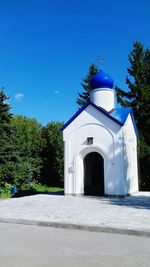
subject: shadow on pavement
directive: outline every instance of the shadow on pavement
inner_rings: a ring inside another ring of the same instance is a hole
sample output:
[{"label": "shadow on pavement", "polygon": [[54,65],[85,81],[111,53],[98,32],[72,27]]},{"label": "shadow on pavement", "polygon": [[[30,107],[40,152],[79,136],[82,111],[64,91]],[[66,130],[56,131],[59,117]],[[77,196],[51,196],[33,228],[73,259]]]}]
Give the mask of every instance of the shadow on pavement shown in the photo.
[{"label": "shadow on pavement", "polygon": [[61,196],[64,195],[64,191],[63,190],[61,191],[50,192],[42,191],[44,192],[39,192],[35,190],[22,190],[24,191],[20,191],[13,195],[12,198],[16,198],[28,196],[40,194],[53,195]]},{"label": "shadow on pavement", "polygon": [[90,198],[98,200],[101,202],[103,202],[114,205],[123,206],[139,209],[145,209],[150,210],[150,192],[149,195],[143,195],[143,194],[136,196],[130,196],[123,198],[112,198],[108,197],[90,196],[86,196],[86,198]]},{"label": "shadow on pavement", "polygon": [[130,197],[132,196],[122,199],[117,199],[119,200],[113,199],[109,199],[109,204],[117,205],[121,206],[125,206],[134,208],[139,209],[148,209],[149,211],[150,207],[150,196],[146,196],[141,195],[137,196],[134,196]]}]

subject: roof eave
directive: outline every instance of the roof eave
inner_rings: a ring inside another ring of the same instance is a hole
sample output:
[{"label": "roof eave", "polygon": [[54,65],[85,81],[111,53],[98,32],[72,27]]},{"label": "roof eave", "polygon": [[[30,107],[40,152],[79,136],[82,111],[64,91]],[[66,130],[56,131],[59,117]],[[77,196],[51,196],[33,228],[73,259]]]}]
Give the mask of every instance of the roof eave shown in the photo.
[{"label": "roof eave", "polygon": [[113,117],[106,111],[102,108],[97,106],[90,101],[89,101],[81,107],[66,123],[60,128],[60,131],[66,130],[64,129],[68,127],[66,126],[69,126],[72,122],[74,120],[79,116],[82,111],[86,109],[86,106],[87,108],[90,104],[92,106],[100,112],[102,113],[113,121],[121,126],[125,125],[118,120]]}]

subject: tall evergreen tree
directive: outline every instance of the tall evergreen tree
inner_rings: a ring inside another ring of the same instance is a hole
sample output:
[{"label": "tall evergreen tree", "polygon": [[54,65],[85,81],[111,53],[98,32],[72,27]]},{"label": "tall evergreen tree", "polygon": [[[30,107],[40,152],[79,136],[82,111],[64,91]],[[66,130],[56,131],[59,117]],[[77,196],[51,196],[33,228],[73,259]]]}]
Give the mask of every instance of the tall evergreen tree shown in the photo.
[{"label": "tall evergreen tree", "polygon": [[87,75],[84,79],[83,77],[83,83],[82,81],[81,85],[83,88],[83,93],[78,93],[79,98],[78,96],[76,103],[80,106],[84,105],[88,100],[89,102],[89,93],[90,89],[89,85],[91,78],[98,72],[98,68],[97,67],[94,63],[90,65],[88,74]]},{"label": "tall evergreen tree", "polygon": [[15,160],[12,151],[12,140],[11,121],[12,115],[10,112],[10,106],[7,102],[8,98],[2,89],[0,92],[0,182],[11,182],[13,174],[14,168],[13,160]]},{"label": "tall evergreen tree", "polygon": [[128,87],[128,91],[127,92],[117,87],[116,88],[118,102],[123,106],[131,106],[133,109],[137,125],[139,132],[140,139],[139,140],[139,144],[138,149],[139,147],[140,165],[140,173],[141,185],[143,190],[150,190],[150,136],[149,132],[150,126],[150,49],[145,49],[141,43],[137,41],[134,43],[133,48],[129,55],[129,60],[130,66],[127,70],[128,76],[127,74],[126,83]]}]

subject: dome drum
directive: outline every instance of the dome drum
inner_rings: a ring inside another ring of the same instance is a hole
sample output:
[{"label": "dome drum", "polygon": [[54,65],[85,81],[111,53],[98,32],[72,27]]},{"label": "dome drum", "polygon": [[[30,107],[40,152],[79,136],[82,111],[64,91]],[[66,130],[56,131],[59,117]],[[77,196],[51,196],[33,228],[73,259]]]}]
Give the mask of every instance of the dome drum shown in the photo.
[{"label": "dome drum", "polygon": [[95,75],[94,75],[90,82],[91,91],[90,92],[90,101],[96,105],[104,109],[108,112],[114,109],[115,107],[115,102],[114,95],[115,93],[113,87],[114,86],[114,82],[112,78],[101,70]]}]

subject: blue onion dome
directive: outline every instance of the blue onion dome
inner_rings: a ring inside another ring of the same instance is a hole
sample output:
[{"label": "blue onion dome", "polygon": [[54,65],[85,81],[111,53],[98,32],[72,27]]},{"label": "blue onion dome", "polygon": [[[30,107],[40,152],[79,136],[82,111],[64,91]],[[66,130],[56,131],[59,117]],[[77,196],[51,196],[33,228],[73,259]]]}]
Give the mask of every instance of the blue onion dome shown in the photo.
[{"label": "blue onion dome", "polygon": [[93,76],[90,82],[90,85],[91,89],[104,88],[108,88],[112,89],[114,85],[114,81],[111,76],[110,76],[104,72],[102,71],[104,70],[100,70],[98,73]]}]

